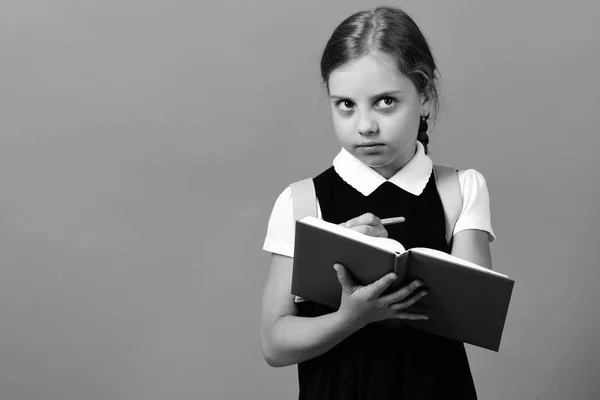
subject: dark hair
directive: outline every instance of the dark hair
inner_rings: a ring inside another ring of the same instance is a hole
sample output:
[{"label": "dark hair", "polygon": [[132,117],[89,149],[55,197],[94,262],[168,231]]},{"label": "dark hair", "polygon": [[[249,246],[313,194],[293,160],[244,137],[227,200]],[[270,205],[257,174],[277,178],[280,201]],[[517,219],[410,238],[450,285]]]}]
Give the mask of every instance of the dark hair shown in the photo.
[{"label": "dark hair", "polygon": [[[437,87],[438,76],[436,64],[427,42],[414,20],[402,10],[386,6],[380,6],[370,10],[357,12],[346,19],[335,29],[327,43],[322,55],[320,67],[323,81],[329,91],[328,79],[332,71],[349,62],[375,51],[391,56],[395,60],[400,72],[412,81],[419,93],[423,94],[430,103],[434,121],[439,108],[439,99]],[[417,139],[422,142],[427,152],[427,144],[429,140],[426,131],[420,129]],[[429,113],[424,120],[430,118]]]}]

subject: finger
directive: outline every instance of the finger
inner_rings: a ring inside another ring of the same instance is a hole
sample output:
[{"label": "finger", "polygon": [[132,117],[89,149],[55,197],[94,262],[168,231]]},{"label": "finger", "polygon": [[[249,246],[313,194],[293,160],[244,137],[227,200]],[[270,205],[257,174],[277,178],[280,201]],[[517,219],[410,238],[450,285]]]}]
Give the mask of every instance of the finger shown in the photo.
[{"label": "finger", "polygon": [[405,312],[399,312],[401,313],[396,313],[393,318],[394,319],[417,320],[428,320],[429,316],[422,314],[409,313]]},{"label": "finger", "polygon": [[424,291],[422,291],[417,294],[404,301],[398,302],[392,304],[388,307],[394,311],[400,311],[405,309],[411,306],[416,303],[416,302],[422,298],[427,295],[428,292]]},{"label": "finger", "polygon": [[378,217],[371,213],[365,213],[346,222],[345,226],[349,228],[360,225],[367,225],[376,226],[376,225],[380,224],[380,219]]},{"label": "finger", "polygon": [[375,297],[379,297],[397,278],[397,275],[394,273],[389,273],[384,276],[378,280],[367,286],[368,289],[371,295]]},{"label": "finger", "polygon": [[349,292],[351,292],[356,285],[354,281],[348,272],[345,267],[340,264],[336,263],[333,267],[336,271],[338,280],[342,286],[342,290]]},{"label": "finger", "polygon": [[383,226],[383,225],[374,226],[368,225],[360,225],[349,228],[358,232],[369,236],[378,237],[384,237],[384,238],[388,236],[387,231]]},{"label": "finger", "polygon": [[373,228],[368,225],[357,225],[359,226],[354,226],[349,229],[351,229],[360,233],[371,236],[370,233],[372,229]]},{"label": "finger", "polygon": [[382,225],[380,225],[377,227],[379,231],[379,237],[387,238],[388,236],[388,232],[386,228]]},{"label": "finger", "polygon": [[399,302],[403,300],[411,294],[415,290],[422,286],[424,284],[419,280],[415,280],[407,285],[391,293],[382,296],[381,300],[385,303],[390,304]]},{"label": "finger", "polygon": [[368,232],[369,236],[381,237],[385,238],[388,237],[388,233],[384,226],[381,224],[375,226],[367,225],[368,228]]}]

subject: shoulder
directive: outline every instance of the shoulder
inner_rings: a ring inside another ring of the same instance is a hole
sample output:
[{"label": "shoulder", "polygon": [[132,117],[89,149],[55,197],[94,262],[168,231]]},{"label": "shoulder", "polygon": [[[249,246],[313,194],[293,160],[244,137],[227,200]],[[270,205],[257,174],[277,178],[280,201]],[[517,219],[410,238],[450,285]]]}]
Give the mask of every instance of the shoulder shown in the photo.
[{"label": "shoulder", "polygon": [[442,167],[449,172],[453,170],[457,172],[459,187],[463,203],[471,201],[476,198],[482,196],[488,196],[487,182],[482,174],[478,171],[474,169],[465,169],[457,170],[451,167],[437,165],[436,167]]},{"label": "shoulder", "polygon": [[274,208],[279,208],[284,207],[289,203],[291,206],[292,198],[292,194],[290,186],[289,185],[284,188],[276,198]]},{"label": "shoulder", "polygon": [[475,169],[465,169],[463,170],[458,170],[458,179],[463,203],[471,203],[480,201],[489,203],[489,194],[487,182],[483,175]]},{"label": "shoulder", "polygon": [[[263,246],[263,250],[273,253],[281,254],[285,256],[292,257],[294,252],[295,228],[295,222],[293,200],[292,192],[290,186],[286,186],[281,192],[275,201],[268,223],[267,232]],[[318,198],[317,201],[317,217],[321,218],[322,216]]]},{"label": "shoulder", "polygon": [[481,189],[487,189],[487,183],[483,175],[478,171],[474,169],[463,169],[458,171],[458,177],[460,186],[462,191],[466,189],[470,189],[474,190]]}]

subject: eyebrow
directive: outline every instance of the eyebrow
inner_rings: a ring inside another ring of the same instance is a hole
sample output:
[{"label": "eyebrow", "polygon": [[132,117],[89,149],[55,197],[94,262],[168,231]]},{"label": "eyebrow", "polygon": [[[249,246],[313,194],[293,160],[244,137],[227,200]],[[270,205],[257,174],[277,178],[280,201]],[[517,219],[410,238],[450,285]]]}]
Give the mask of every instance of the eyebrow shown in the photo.
[{"label": "eyebrow", "polygon": [[[401,93],[404,91],[400,90],[390,90],[392,91],[387,91],[371,96],[371,99],[373,99],[387,96],[395,94]],[[332,99],[351,99],[350,97],[337,95],[330,95],[331,100]]]}]

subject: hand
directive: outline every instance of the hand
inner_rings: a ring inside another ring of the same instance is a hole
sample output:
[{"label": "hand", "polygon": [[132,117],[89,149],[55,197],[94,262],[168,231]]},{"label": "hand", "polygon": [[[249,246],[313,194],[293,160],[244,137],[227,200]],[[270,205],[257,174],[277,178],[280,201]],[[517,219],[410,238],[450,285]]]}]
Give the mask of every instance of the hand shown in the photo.
[{"label": "hand", "polygon": [[342,287],[341,304],[338,311],[345,319],[362,327],[370,323],[390,319],[398,319],[419,320],[428,319],[427,315],[405,312],[404,310],[426,295],[427,291],[422,291],[409,298],[408,296],[423,284],[417,280],[391,293],[382,296],[382,294],[397,278],[396,274],[390,273],[371,284],[366,286],[357,285],[353,280],[348,271],[340,264],[335,264],[334,269],[336,270],[338,279]]},{"label": "hand", "polygon": [[340,224],[340,225],[370,236],[381,237],[388,238],[388,233],[385,227],[381,223],[381,219],[371,213],[365,213],[346,222]]}]

